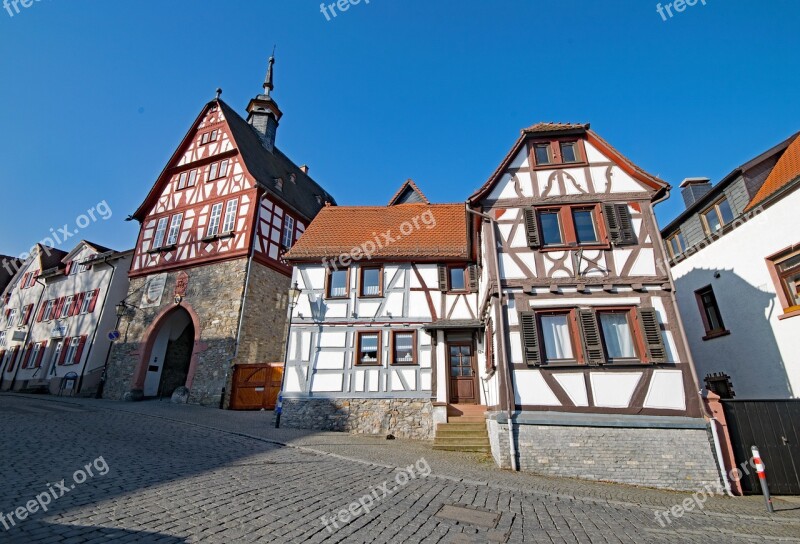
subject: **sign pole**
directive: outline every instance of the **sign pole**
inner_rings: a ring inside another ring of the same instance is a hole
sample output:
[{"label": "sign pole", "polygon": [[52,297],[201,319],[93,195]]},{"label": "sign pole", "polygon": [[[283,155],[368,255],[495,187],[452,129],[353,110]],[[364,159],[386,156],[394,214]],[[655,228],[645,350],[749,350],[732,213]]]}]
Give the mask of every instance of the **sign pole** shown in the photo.
[{"label": "sign pole", "polygon": [[761,459],[759,451],[754,444],[751,448],[753,458],[753,462],[755,463],[758,476],[761,487],[765,500],[768,512],[774,513],[774,510],[768,486],[766,478],[765,467]]}]

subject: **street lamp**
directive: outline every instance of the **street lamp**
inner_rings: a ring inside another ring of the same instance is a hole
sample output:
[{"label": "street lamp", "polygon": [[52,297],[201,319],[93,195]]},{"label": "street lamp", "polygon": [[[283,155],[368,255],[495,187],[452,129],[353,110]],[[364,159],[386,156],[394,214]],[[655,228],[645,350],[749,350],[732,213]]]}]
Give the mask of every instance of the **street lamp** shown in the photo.
[{"label": "street lamp", "polygon": [[299,288],[297,280],[288,291],[288,305],[289,309],[287,327],[285,347],[284,364],[282,375],[281,386],[276,407],[276,411],[275,428],[279,428],[280,424],[282,409],[282,396],[284,388],[287,369],[289,347],[289,343],[293,313],[303,291]]},{"label": "street lamp", "polygon": [[127,305],[124,301],[119,302],[115,307],[116,312],[115,312],[117,317],[120,318],[124,316],[126,314],[127,310]]}]

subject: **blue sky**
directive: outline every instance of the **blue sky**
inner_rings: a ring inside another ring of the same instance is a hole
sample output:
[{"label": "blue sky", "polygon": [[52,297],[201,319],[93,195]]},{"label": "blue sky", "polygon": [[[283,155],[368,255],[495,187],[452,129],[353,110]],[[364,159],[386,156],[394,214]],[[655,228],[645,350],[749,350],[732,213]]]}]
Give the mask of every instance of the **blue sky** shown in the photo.
[{"label": "blue sky", "polygon": [[[275,95],[285,114],[278,133],[278,146],[299,164],[309,163],[312,175],[343,204],[384,204],[404,179],[413,177],[433,201],[462,201],[487,179],[525,126],[541,121],[592,122],[592,128],[643,168],[677,186],[685,176],[707,176],[716,181],[735,167],[800,129],[800,72],[798,68],[800,1],[705,0],[664,22],[653,1],[527,1],[374,0],[356,5],[328,22],[314,0],[206,1],[40,0],[12,15],[0,9],[0,140],[2,212],[0,216],[0,253],[16,255],[104,201],[114,214],[107,220],[98,219],[60,247],[69,250],[80,237],[120,249],[134,246],[138,227],[123,219],[137,208],[200,109],[222,86],[224,99],[242,114],[249,98],[258,92],[273,43],[278,45]],[[684,207],[677,189],[657,210],[662,227]]]}]

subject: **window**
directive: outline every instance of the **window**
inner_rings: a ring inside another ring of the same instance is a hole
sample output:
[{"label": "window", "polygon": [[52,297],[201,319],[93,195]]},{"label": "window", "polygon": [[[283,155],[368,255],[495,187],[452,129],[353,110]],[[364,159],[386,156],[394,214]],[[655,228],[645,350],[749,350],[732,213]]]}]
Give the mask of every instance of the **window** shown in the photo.
[{"label": "window", "polygon": [[565,242],[563,239],[558,211],[541,211],[539,214],[539,220],[542,236],[543,246],[561,245]]},{"label": "window", "polygon": [[37,364],[42,346],[40,343],[35,343],[33,346],[31,355],[27,367],[38,367],[39,365]]},{"label": "window", "polygon": [[224,160],[220,163],[219,176],[221,178],[227,176],[229,162],[226,158],[226,160]]},{"label": "window", "polygon": [[234,199],[228,201],[226,208],[225,215],[222,232],[225,233],[229,233],[234,232],[236,215],[238,207],[238,199]]},{"label": "window", "polygon": [[217,203],[212,206],[209,222],[207,229],[206,237],[212,237],[217,235],[219,231],[220,220],[222,211],[223,203]]},{"label": "window", "polygon": [[416,331],[403,332],[395,331],[393,334],[393,353],[392,364],[403,365],[412,365],[417,364],[416,355]]},{"label": "window", "polygon": [[777,294],[785,313],[785,317],[800,315],[800,251],[797,244],[786,250],[784,250],[766,259],[775,285]]},{"label": "window", "polygon": [[713,234],[720,230],[725,225],[729,223],[733,220],[733,213],[729,203],[726,198],[722,198],[708,209],[702,213],[703,221],[707,235]]},{"label": "window", "polygon": [[96,291],[92,291],[85,293],[82,305],[80,309],[80,313],[83,314],[89,313],[89,309],[92,305],[92,302],[96,295]]},{"label": "window", "polygon": [[60,313],[59,318],[64,318],[69,316],[70,311],[72,304],[74,300],[74,296],[67,296],[66,300],[61,308],[61,312]]},{"label": "window", "polygon": [[219,163],[212,163],[210,167],[209,177],[209,181],[213,180],[218,178],[219,167]]},{"label": "window", "polygon": [[167,246],[172,246],[177,243],[181,225],[183,213],[180,213],[173,216],[171,222],[169,232],[167,238]]},{"label": "window", "polygon": [[16,317],[17,310],[12,308],[13,309],[8,309],[6,312],[7,315],[6,320],[6,328],[10,327],[14,322]]},{"label": "window", "polygon": [[579,162],[577,158],[578,157],[576,148],[577,144],[576,142],[561,142],[560,146],[562,161],[564,163],[572,163]]},{"label": "window", "polygon": [[292,247],[294,241],[295,221],[291,216],[286,215],[284,220],[281,241],[282,247],[287,248],[287,249]]},{"label": "window", "polygon": [[348,270],[329,270],[327,294],[328,298],[346,298],[348,295]]},{"label": "window", "polygon": [[382,295],[382,267],[361,267],[361,277],[360,296],[365,297],[378,297]]},{"label": "window", "polygon": [[178,184],[177,189],[180,190],[185,188],[186,186],[187,181],[188,177],[188,173],[186,172],[182,172],[179,176]]},{"label": "window", "polygon": [[80,337],[74,337],[70,339],[65,358],[64,364],[69,365],[75,364],[80,361],[76,360],[78,352],[78,348],[80,343]]},{"label": "window", "polygon": [[163,244],[165,234],[168,220],[168,217],[161,217],[158,221],[153,242],[153,249],[161,247]]},{"label": "window", "polygon": [[730,333],[725,328],[721,313],[712,286],[708,286],[695,292],[697,299],[706,333],[705,340],[719,336],[725,335]]},{"label": "window", "polygon": [[575,229],[577,244],[590,244],[599,242],[599,238],[595,226],[593,215],[593,209],[572,209],[572,217]]},{"label": "window", "polygon": [[43,321],[47,321],[51,319],[55,301],[51,299],[47,301],[45,307],[44,311],[42,315],[42,319]]},{"label": "window", "polygon": [[670,254],[673,258],[681,254],[686,249],[686,243],[683,235],[681,231],[679,231],[667,239],[667,247]]},{"label": "window", "polygon": [[72,261],[71,263],[70,261],[70,268],[69,275],[72,276],[77,274],[78,272],[78,264],[76,261]]},{"label": "window", "polygon": [[196,185],[197,171],[195,168],[194,170],[190,171],[189,174],[187,183],[187,187],[192,187]]},{"label": "window", "polygon": [[358,354],[357,365],[380,365],[380,332],[359,332],[357,335]]},{"label": "window", "polygon": [[64,341],[58,341],[55,347],[52,358],[50,362],[52,367],[59,363],[64,343]]},{"label": "window", "polygon": [[559,313],[557,314],[541,314],[540,319],[540,323],[544,347],[545,363],[564,362],[576,362],[571,335],[570,316],[568,313]]},{"label": "window", "polygon": [[625,311],[609,311],[597,313],[607,359],[613,362],[616,359],[637,359],[637,354],[635,348],[633,335],[629,318],[629,312]]},{"label": "window", "polygon": [[216,129],[209,132],[206,132],[201,135],[201,146],[217,140],[219,131]]},{"label": "window", "polygon": [[27,326],[30,321],[31,316],[33,309],[33,304],[30,304],[23,307],[22,311],[20,315],[19,326]]},{"label": "window", "polygon": [[466,291],[466,267],[461,266],[449,267],[449,291]]},{"label": "window", "polygon": [[5,346],[6,334],[6,332],[4,331],[0,331],[0,347]]},{"label": "window", "polygon": [[550,149],[550,144],[548,143],[534,145],[534,153],[537,166],[538,165],[546,165],[551,164]]},{"label": "window", "polygon": [[212,163],[210,167],[209,177],[209,181],[221,178],[226,176],[228,171],[229,161],[228,159],[218,162]]}]

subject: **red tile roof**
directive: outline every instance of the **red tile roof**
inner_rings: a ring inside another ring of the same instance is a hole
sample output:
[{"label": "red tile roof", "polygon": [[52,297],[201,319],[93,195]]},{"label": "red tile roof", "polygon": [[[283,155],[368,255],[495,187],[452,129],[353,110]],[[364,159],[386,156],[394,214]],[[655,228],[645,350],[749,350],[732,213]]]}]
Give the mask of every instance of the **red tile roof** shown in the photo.
[{"label": "red tile roof", "polygon": [[551,132],[558,131],[581,130],[587,130],[590,128],[590,124],[561,123],[549,122],[540,122],[522,130],[527,133],[540,132]]},{"label": "red tile roof", "polygon": [[745,211],[749,211],[765,201],[770,197],[800,177],[800,136],[798,136],[788,147],[780,158],[759,190],[748,205]]},{"label": "red tile roof", "polygon": [[412,259],[416,260],[437,259],[469,259],[469,253],[467,216],[464,204],[419,204],[415,203],[381,207],[349,207],[329,206],[322,209],[290,251],[284,257],[291,261],[299,261],[350,254],[355,248],[374,249],[371,259]]}]

